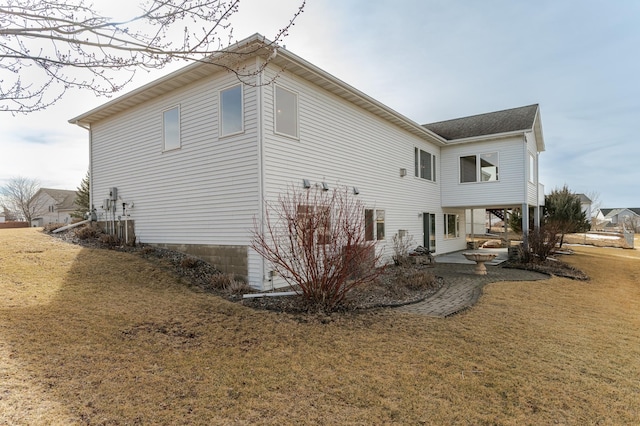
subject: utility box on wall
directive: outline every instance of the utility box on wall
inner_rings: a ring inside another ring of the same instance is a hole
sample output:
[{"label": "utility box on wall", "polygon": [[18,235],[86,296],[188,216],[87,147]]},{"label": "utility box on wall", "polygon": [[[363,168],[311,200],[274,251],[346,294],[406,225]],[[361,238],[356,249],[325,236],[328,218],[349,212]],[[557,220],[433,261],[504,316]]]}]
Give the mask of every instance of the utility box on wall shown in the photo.
[{"label": "utility box on wall", "polygon": [[113,187],[109,188],[109,199],[113,201],[116,201],[118,197],[117,196],[117,187]]}]

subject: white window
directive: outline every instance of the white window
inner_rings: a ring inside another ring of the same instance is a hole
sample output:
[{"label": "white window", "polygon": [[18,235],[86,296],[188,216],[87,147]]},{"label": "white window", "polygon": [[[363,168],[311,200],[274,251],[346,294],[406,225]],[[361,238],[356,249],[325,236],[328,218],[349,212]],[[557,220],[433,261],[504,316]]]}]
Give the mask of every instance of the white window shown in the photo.
[{"label": "white window", "polygon": [[414,151],[415,175],[417,177],[436,182],[436,156],[428,152],[415,148]]},{"label": "white window", "polygon": [[444,214],[444,238],[446,239],[459,238],[460,235],[459,230],[459,221],[460,223],[459,215],[455,214]]},{"label": "white window", "polygon": [[220,125],[220,136],[226,136],[243,132],[243,92],[242,85],[236,85],[236,86],[220,91],[219,95]]},{"label": "white window", "polygon": [[479,155],[475,155],[461,156],[459,164],[460,170],[460,183],[485,182],[498,181],[498,173],[499,165],[497,152],[492,152]]},{"label": "white window", "polygon": [[365,209],[365,241],[381,240],[385,239],[385,210],[379,210]]},{"label": "white window", "polygon": [[297,205],[296,226],[296,231],[300,246],[308,247],[312,244],[329,244],[331,241],[331,211],[329,207],[324,206],[302,205]]},{"label": "white window", "polygon": [[275,132],[284,135],[296,138],[298,138],[298,95],[295,93],[279,86],[275,86]]},{"label": "white window", "polygon": [[379,240],[384,240],[385,238],[385,214],[384,210],[376,210],[376,239]]},{"label": "white window", "polygon": [[180,110],[179,105],[163,112],[163,137],[164,149],[165,151],[179,148],[181,147],[180,132]]},{"label": "white window", "polygon": [[533,154],[529,153],[529,182],[534,183],[535,183],[535,170],[536,172],[535,163],[535,158]]},{"label": "white window", "polygon": [[498,181],[498,152],[482,154],[480,156],[480,182]]}]

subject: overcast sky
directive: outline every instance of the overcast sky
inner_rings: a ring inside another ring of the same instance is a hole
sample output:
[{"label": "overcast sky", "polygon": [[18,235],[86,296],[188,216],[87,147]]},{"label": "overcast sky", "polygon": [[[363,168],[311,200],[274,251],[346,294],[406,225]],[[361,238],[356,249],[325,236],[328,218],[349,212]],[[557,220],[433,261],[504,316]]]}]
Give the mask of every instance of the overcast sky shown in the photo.
[{"label": "overcast sky", "polygon": [[[289,50],[385,104],[420,124],[539,103],[547,152],[541,154],[540,176],[547,193],[566,184],[572,191],[597,195],[603,207],[640,207],[640,142],[635,138],[640,121],[640,1],[546,0],[529,1],[495,0],[308,0],[306,9],[283,43]],[[39,179],[44,187],[76,189],[88,169],[88,132],[66,121],[109,100],[77,91],[68,93],[64,100],[43,112],[18,117],[0,112],[0,187],[6,179],[17,175]],[[298,0],[242,0],[240,12],[232,19],[236,41],[258,32],[270,38],[286,23],[295,10]],[[126,90],[131,90],[169,72],[140,73]],[[127,0],[117,6],[120,13],[134,3]],[[115,5],[114,1],[96,0],[95,4]]]}]

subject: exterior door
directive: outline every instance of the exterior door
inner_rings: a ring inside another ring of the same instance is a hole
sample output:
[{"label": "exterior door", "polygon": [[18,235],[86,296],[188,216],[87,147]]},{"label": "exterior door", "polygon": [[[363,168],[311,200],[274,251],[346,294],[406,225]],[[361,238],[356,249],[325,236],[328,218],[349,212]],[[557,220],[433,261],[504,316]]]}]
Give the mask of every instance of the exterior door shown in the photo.
[{"label": "exterior door", "polygon": [[436,244],[435,221],[435,214],[431,214],[424,211],[422,215],[423,219],[423,247],[427,248],[430,252],[435,252],[436,248]]}]

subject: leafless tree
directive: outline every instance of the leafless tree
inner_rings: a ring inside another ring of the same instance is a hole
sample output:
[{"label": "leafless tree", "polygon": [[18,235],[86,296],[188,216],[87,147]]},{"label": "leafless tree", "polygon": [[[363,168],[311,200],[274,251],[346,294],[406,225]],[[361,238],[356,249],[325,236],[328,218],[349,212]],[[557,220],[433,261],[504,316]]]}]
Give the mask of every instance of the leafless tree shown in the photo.
[{"label": "leafless tree", "polygon": [[597,220],[597,216],[602,206],[602,202],[600,197],[600,193],[594,190],[585,193],[585,195],[591,200],[589,215],[591,219],[591,225],[592,229],[596,229],[598,226]]},{"label": "leafless tree", "polygon": [[282,278],[311,304],[322,310],[331,311],[341,304],[350,290],[373,280],[380,274],[381,269],[376,267],[381,259],[374,241],[366,241],[363,203],[345,188],[324,191],[320,188],[300,189],[291,187],[279,196],[276,202],[265,204],[264,225],[255,220],[252,248],[267,260]]},{"label": "leafless tree", "polygon": [[623,226],[623,228],[629,231],[636,233],[640,232],[640,217],[636,216],[626,215],[622,218],[621,223]]},{"label": "leafless tree", "polygon": [[0,190],[0,206],[11,212],[17,217],[31,224],[32,219],[38,215],[43,213],[45,208],[44,201],[34,197],[40,188],[40,184],[38,180],[24,177],[15,177],[8,180],[4,186]]},{"label": "leafless tree", "polygon": [[[96,12],[93,5],[82,0],[4,0],[0,6],[0,111],[26,113],[46,108],[61,98],[68,88],[87,89],[100,96],[113,94],[130,82],[137,70],[161,68],[174,60],[199,61],[211,61],[212,55],[223,52],[233,42],[233,30],[230,19],[239,9],[239,0],[147,0],[140,4],[138,14],[123,20],[113,20]],[[284,38],[297,17],[302,13],[306,0],[301,0],[290,21],[273,38],[273,46]],[[243,78],[243,71],[226,65],[229,70]]]}]

